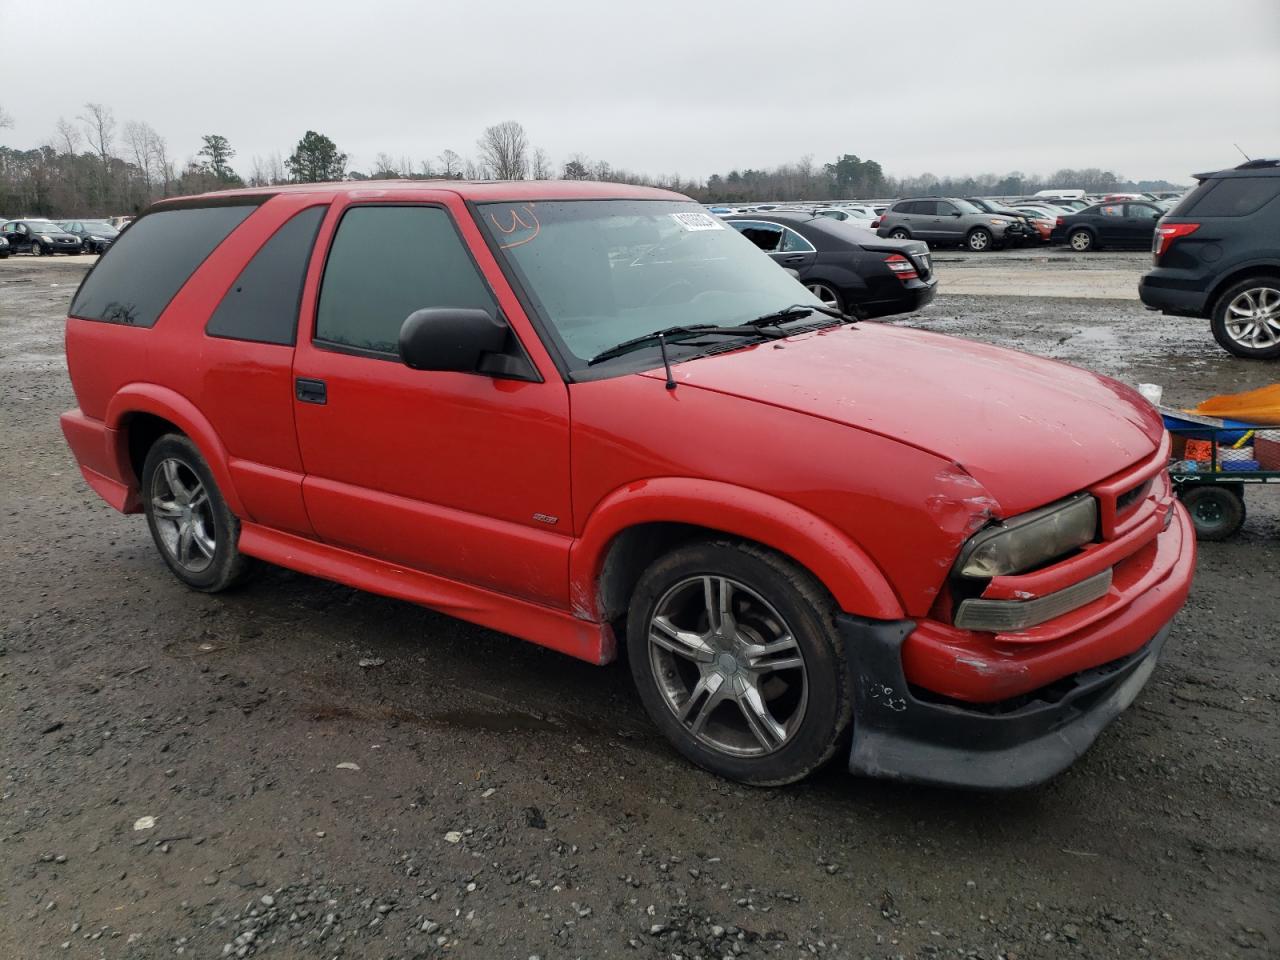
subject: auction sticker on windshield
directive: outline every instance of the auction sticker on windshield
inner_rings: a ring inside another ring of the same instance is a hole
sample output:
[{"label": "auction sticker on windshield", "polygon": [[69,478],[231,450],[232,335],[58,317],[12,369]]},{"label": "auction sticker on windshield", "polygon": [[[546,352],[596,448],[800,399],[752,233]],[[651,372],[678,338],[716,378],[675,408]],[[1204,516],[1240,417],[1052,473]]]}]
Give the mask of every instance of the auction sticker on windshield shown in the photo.
[{"label": "auction sticker on windshield", "polygon": [[717,230],[725,229],[724,225],[715,218],[709,214],[697,212],[679,212],[670,214],[671,218],[677,222],[685,231]]}]

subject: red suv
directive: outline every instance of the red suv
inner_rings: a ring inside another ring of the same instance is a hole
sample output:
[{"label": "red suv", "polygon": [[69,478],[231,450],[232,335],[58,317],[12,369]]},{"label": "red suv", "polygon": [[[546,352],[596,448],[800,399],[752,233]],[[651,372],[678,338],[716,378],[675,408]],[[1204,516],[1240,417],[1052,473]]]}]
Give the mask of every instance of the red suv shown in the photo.
[{"label": "red suv", "polygon": [[87,482],[116,510],[144,513],[161,557],[182,581],[203,592],[233,586],[257,559],[432,607],[602,665],[626,649],[640,697],[655,723],[685,756],[719,774],[758,785],[796,781],[842,750],[853,772],[927,782],[1008,788],[1038,782],[1065,768],[1134,697],[1149,675],[1191,581],[1195,546],[1186,514],[1170,495],[1167,436],[1154,409],[1124,385],[1050,361],[908,329],[854,322],[825,306],[738,233],[677,193],[596,183],[423,182],[293,185],[157,203],[112,245],[77,290],[66,326],[67,359],[79,405],[61,423]]}]

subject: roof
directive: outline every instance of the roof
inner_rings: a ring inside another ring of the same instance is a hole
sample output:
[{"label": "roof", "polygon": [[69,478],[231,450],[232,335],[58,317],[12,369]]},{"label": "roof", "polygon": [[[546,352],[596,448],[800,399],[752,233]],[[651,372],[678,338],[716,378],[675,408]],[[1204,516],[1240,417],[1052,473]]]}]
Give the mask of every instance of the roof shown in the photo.
[{"label": "roof", "polygon": [[158,203],[163,204],[180,202],[190,206],[194,200],[224,201],[237,197],[266,197],[281,194],[321,194],[333,197],[344,196],[373,197],[448,192],[476,202],[503,201],[634,199],[689,201],[687,196],[658,188],[594,181],[551,180],[547,181],[467,181],[442,179],[345,181],[321,183],[301,183],[211,192],[193,196],[169,198]]}]

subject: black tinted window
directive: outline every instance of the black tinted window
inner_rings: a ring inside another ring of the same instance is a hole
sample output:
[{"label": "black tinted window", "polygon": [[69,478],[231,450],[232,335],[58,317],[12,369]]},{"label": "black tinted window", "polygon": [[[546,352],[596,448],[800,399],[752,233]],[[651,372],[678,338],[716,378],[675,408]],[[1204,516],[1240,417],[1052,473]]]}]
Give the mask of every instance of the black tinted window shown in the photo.
[{"label": "black tinted window", "polygon": [[494,300],[445,210],[429,207],[358,207],[347,212],[339,225],[328,258],[317,311],[316,339],[380,352],[397,353],[400,327],[410,314],[422,308],[451,306],[495,310]]},{"label": "black tinted window", "polygon": [[206,331],[209,335],[260,342],[292,345],[296,337],[296,323],[306,268],[318,228],[327,208],[315,205],[295,215],[275,232],[242,271],[209,320]]},{"label": "black tinted window", "polygon": [[[1235,217],[1249,215],[1280,195],[1280,177],[1238,177],[1205,182],[1217,185],[1201,194],[1199,187],[1196,192],[1200,194],[1192,205],[1180,204],[1178,214],[1205,217]],[[1186,207],[1185,214],[1181,212]]]},{"label": "black tinted window", "polygon": [[780,250],[783,237],[783,230],[781,226],[757,222],[733,222],[732,226],[736,229],[760,249],[767,252],[776,252]]},{"label": "black tinted window", "polygon": [[255,210],[262,198],[253,198],[248,205],[209,207],[159,211],[143,216],[116,240],[85,280],[72,303],[71,314],[81,318],[149,327],[153,325],[173,297],[209,254],[241,223]]}]

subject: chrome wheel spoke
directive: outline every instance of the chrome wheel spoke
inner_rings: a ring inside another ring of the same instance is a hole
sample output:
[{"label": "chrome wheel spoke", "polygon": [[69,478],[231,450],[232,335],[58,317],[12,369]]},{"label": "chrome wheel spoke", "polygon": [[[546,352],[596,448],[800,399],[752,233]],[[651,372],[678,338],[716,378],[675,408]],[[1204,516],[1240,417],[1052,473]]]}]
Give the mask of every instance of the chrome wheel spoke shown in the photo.
[{"label": "chrome wheel spoke", "polygon": [[681,630],[673,625],[666,617],[659,616],[653,618],[651,625],[650,638],[653,643],[677,655],[698,663],[710,663],[715,657],[715,653],[702,636],[693,632]]},{"label": "chrome wheel spoke", "polygon": [[183,511],[181,507],[171,500],[166,500],[160,497],[153,497],[152,501],[153,513],[159,519],[179,521],[183,516]]},{"label": "chrome wheel spoke", "polygon": [[787,635],[769,643],[747,646],[744,651],[750,663],[750,668],[758,674],[763,674],[783,670],[803,668],[804,664],[798,645],[792,636]]},{"label": "chrome wheel spoke", "polygon": [[732,607],[733,585],[727,578],[703,577],[704,595],[709,627],[712,633],[724,636],[731,636],[736,628]]},{"label": "chrome wheel spoke", "polygon": [[748,683],[736,699],[750,730],[765,750],[774,750],[785,741],[787,735],[785,727],[773,717],[755,685]]},{"label": "chrome wheel spoke", "polygon": [[725,682],[719,673],[709,673],[701,678],[690,694],[679,715],[679,719],[694,735],[701,732],[710,716],[725,698]]},{"label": "chrome wheel spoke", "polygon": [[165,481],[178,504],[186,504],[189,499],[189,494],[179,475],[179,463],[174,460],[167,460],[161,465]]},{"label": "chrome wheel spoke", "polygon": [[194,537],[193,523],[189,520],[180,524],[176,554],[179,562],[185,565],[190,563]]}]

